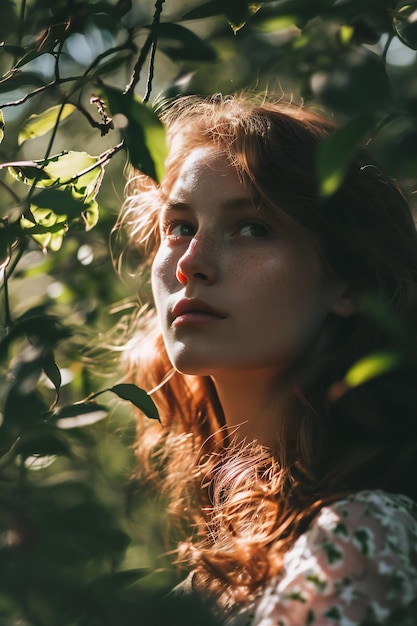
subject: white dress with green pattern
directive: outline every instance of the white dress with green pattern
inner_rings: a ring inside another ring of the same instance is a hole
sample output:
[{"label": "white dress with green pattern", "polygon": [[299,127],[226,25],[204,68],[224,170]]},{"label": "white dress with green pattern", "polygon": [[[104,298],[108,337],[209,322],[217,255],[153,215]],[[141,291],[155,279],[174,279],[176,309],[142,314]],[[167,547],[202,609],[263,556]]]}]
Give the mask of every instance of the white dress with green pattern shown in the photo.
[{"label": "white dress with green pattern", "polygon": [[417,505],[405,496],[388,494],[381,491],[362,491],[322,509],[308,530],[297,541],[285,557],[283,573],[268,582],[254,600],[243,605],[226,619],[225,626],[378,626],[382,624],[392,626],[417,626],[417,517]]}]

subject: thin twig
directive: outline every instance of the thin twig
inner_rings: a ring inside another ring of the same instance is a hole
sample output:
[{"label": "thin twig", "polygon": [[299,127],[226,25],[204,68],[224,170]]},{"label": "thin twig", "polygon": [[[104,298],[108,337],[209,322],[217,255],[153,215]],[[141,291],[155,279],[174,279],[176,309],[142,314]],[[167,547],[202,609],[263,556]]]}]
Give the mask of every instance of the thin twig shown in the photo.
[{"label": "thin twig", "polygon": [[60,43],[57,52],[56,51],[55,64],[54,70],[55,82],[58,84],[60,81],[60,75],[59,66],[60,58],[62,53],[63,47],[66,41],[66,37],[64,37]]},{"label": "thin twig", "polygon": [[155,5],[155,10],[152,21],[150,31],[140,52],[138,60],[134,67],[130,81],[126,87],[123,93],[128,94],[132,93],[135,87],[138,83],[140,79],[140,73],[150,51],[152,50],[150,70],[149,74],[147,91],[145,97],[149,98],[153,75],[153,69],[156,47],[158,28],[162,11],[162,6],[166,0],[156,0]]},{"label": "thin twig", "polygon": [[148,76],[147,84],[146,88],[146,92],[143,99],[144,102],[148,102],[151,94],[152,89],[152,85],[154,74],[154,69],[155,57],[157,45],[156,36],[152,44],[151,56],[150,58]]},{"label": "thin twig", "polygon": [[391,33],[388,37],[383,50],[382,55],[382,60],[385,66],[386,62],[386,59],[388,52],[390,46],[394,38],[394,35],[392,34]]},{"label": "thin twig", "polygon": [[65,83],[73,82],[76,83],[76,88],[78,88],[79,81],[88,76],[88,73],[92,71],[102,59],[115,53],[124,50],[133,49],[132,43],[127,43],[122,45],[118,46],[99,55],[98,56],[83,73],[81,76],[60,77],[58,81],[55,79],[49,83],[40,87],[20,98],[14,101],[1,104],[2,109],[13,106],[19,106],[25,103],[30,99],[39,94],[50,89],[55,88]]},{"label": "thin twig", "polygon": [[1,104],[1,109],[13,106],[19,106],[23,104],[33,97],[41,93],[64,83],[77,81],[80,77],[68,77],[66,78],[61,78],[58,84],[55,80],[47,84],[42,86],[27,94],[21,98],[17,100]]},{"label": "thin twig", "polygon": [[100,122],[96,121],[92,115],[87,111],[81,103],[77,103],[76,106],[78,111],[83,114],[88,121],[91,126],[100,130],[102,136],[106,135],[109,131],[109,130],[113,128],[113,123],[110,117],[107,122]]},{"label": "thin twig", "polygon": [[129,38],[125,43],[105,51],[97,56],[94,60],[86,69],[81,76],[84,78],[94,69],[98,66],[100,62],[108,56],[117,52],[128,50],[136,51],[136,47]]},{"label": "thin twig", "polygon": [[150,31],[145,42],[141,49],[138,59],[134,67],[130,81],[126,87],[124,91],[125,96],[132,93],[136,85],[140,79],[140,72],[145,62],[147,56],[152,45],[153,37],[152,31],[151,33]]},{"label": "thin twig", "polygon": [[144,98],[144,102],[148,102],[151,94],[152,89],[152,85],[154,74],[154,68],[156,51],[157,47],[158,33],[158,29],[160,21],[160,17],[162,12],[162,6],[165,0],[157,0],[155,7],[155,12],[151,29],[153,34],[153,39],[150,62],[149,65],[148,77],[146,91]]},{"label": "thin twig", "polygon": [[59,186],[68,185],[78,180],[78,179],[92,171],[98,167],[104,165],[116,155],[119,151],[123,149],[125,144],[124,139],[121,142],[112,148],[101,154],[97,160],[91,165],[75,175],[68,179],[63,181],[59,181]]},{"label": "thin twig", "polygon": [[53,145],[58,129],[59,124],[64,108],[65,107],[67,102],[65,98],[60,107],[54,126],[52,130],[52,134],[45,152],[44,158],[45,162],[49,157],[51,153]]}]

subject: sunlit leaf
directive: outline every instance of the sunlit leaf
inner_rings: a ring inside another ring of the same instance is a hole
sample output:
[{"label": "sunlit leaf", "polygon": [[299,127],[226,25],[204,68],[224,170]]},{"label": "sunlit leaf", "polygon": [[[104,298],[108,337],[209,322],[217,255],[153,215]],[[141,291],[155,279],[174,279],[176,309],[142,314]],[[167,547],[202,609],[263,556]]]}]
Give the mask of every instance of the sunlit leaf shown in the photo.
[{"label": "sunlit leaf", "polygon": [[54,412],[54,417],[56,420],[56,425],[62,429],[69,429],[82,427],[91,425],[103,419],[107,415],[108,411],[106,407],[93,402],[82,402],[60,408]]},{"label": "sunlit leaf", "polygon": [[249,18],[261,8],[261,4],[244,0],[230,0],[225,6],[225,14],[234,33],[237,33],[246,23]]},{"label": "sunlit leaf", "polygon": [[142,389],[133,384],[118,384],[107,390],[114,393],[122,399],[130,401],[133,405],[144,412],[147,417],[159,420],[159,415],[157,407],[149,395]]},{"label": "sunlit leaf", "polygon": [[345,45],[347,45],[351,43],[352,39],[355,34],[355,30],[351,25],[347,25],[345,24],[340,27],[339,32],[339,37],[341,42]]},{"label": "sunlit leaf", "polygon": [[[294,25],[295,19],[291,16],[277,16],[279,17],[272,16],[264,17],[261,15],[260,19],[254,20],[254,24],[257,30],[265,33],[269,33],[278,32],[287,28]],[[294,31],[298,32],[295,28]]]},{"label": "sunlit leaf", "polygon": [[19,133],[18,140],[19,145],[30,139],[44,135],[46,133],[55,127],[58,119],[61,121],[68,117],[77,108],[73,105],[67,104],[62,107],[60,105],[51,107],[39,114],[30,116]]},{"label": "sunlit leaf", "polygon": [[89,155],[85,152],[66,151],[50,157],[46,160],[34,160],[34,166],[20,166],[16,165],[9,168],[10,173],[17,179],[31,186],[35,183],[36,186],[44,188],[54,185],[60,185],[65,186],[69,184],[74,185],[74,189],[81,195],[88,196],[95,193],[103,175],[103,165],[97,165],[98,157]]},{"label": "sunlit leaf", "polygon": [[[14,162],[13,165],[9,166],[8,171],[15,179],[30,185],[36,181],[37,184],[40,181],[48,181],[50,185],[55,181],[51,181],[50,176],[43,170],[41,166],[35,163],[32,165],[16,162]],[[44,186],[43,184],[38,186]]]},{"label": "sunlit leaf", "polygon": [[158,117],[150,107],[131,94],[125,94],[120,90],[105,85],[103,91],[113,118],[118,115],[123,117],[123,123],[120,127],[120,131],[124,140],[132,165],[154,179],[159,182],[163,176],[165,159],[167,155],[167,148],[165,138],[165,131]]},{"label": "sunlit leaf", "polygon": [[68,229],[67,215],[57,215],[52,210],[33,207],[32,214],[36,222],[35,226],[31,220],[21,217],[21,227],[39,243],[44,249],[48,248],[54,251],[59,250],[62,244],[63,237]]},{"label": "sunlit leaf", "polygon": [[44,161],[35,161],[33,166],[16,164],[8,169],[12,175],[19,180],[29,185],[35,185],[43,190],[33,195],[29,214],[22,217],[21,226],[44,248],[48,248],[56,251],[61,247],[63,238],[67,230],[75,223],[81,224],[85,230],[89,230],[97,224],[99,214],[98,205],[95,199],[103,177],[104,168],[102,164],[96,165],[99,157],[93,157],[84,152],[75,152],[71,151],[59,154]]},{"label": "sunlit leaf", "polygon": [[83,209],[81,216],[81,220],[86,231],[90,230],[98,223],[99,215],[99,205],[95,199],[92,199],[85,203]]},{"label": "sunlit leaf", "polygon": [[346,125],[336,130],[320,143],[317,159],[317,163],[320,189],[321,195],[327,197],[335,193],[343,181],[346,172],[353,154],[358,145],[364,137],[371,125],[373,120],[372,116],[363,116],[358,118],[354,118],[348,121]]},{"label": "sunlit leaf", "polygon": [[349,388],[356,387],[372,379],[387,373],[397,368],[403,360],[403,356],[399,352],[387,350],[373,353],[366,356],[359,360],[350,368],[345,377],[345,382]]}]

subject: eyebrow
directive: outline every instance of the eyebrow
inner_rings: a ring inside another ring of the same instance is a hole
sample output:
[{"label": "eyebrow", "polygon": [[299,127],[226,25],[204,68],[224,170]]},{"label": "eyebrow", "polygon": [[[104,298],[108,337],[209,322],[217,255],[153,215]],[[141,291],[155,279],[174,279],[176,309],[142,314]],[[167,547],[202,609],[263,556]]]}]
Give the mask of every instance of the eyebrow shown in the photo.
[{"label": "eyebrow", "polygon": [[[251,196],[239,196],[222,201],[221,207],[226,210],[241,210],[247,208],[259,207],[259,199]],[[193,209],[192,205],[185,202],[173,200],[167,200],[162,207],[164,211],[176,211],[174,210],[190,211]]]}]

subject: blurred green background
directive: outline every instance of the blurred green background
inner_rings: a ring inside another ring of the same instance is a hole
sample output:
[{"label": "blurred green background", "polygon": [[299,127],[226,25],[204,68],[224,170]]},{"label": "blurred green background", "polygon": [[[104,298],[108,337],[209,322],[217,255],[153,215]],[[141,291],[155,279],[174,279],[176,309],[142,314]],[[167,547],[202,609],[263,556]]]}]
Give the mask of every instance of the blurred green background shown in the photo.
[{"label": "blurred green background", "polygon": [[132,313],[150,297],[147,277],[137,274],[123,281],[115,273],[110,256],[110,237],[124,193],[125,167],[129,161],[157,177],[163,168],[163,135],[152,108],[165,97],[183,93],[262,91],[330,110],[346,132],[337,133],[324,145],[317,161],[322,193],[329,196],[337,187],[356,144],[372,137],[369,147],[387,172],[396,178],[412,200],[415,189],[417,157],[417,2],[390,0],[165,1],[137,0],[0,0],[0,98],[1,122],[0,167],[1,389],[0,467],[0,625],[21,626],[196,623],[192,609],[160,600],[182,575],[172,567],[164,504],[151,487],[137,478],[133,448],[135,432],[132,404],[111,393],[101,395],[96,413],[88,396],[112,386],[122,379],[117,352],[106,348],[121,343]]}]

